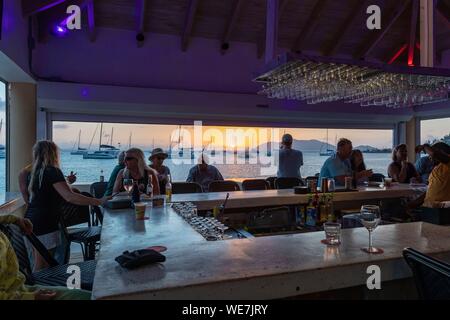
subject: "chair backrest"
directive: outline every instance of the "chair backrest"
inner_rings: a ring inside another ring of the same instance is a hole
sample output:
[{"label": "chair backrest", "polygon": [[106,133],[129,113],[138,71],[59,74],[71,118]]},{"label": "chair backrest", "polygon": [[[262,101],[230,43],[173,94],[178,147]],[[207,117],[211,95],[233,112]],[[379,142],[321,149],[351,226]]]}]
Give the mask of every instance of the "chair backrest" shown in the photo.
[{"label": "chair backrest", "polygon": [[270,189],[270,185],[268,181],[263,179],[247,179],[249,180],[244,180],[242,183],[242,189],[245,190],[266,190]]},{"label": "chair backrest", "polygon": [[432,208],[422,207],[419,212],[418,217],[420,221],[426,222],[439,225],[450,225],[450,208]]},{"label": "chair backrest", "polygon": [[213,181],[209,184],[208,191],[211,192],[227,192],[240,191],[240,188],[238,184],[234,181],[228,180],[224,180],[226,181]]},{"label": "chair backrest", "polygon": [[420,298],[423,299],[430,300],[439,299],[446,300],[450,299],[450,265],[419,252],[411,248],[407,248],[403,250],[403,255],[406,261],[412,270],[413,276],[418,292]]},{"label": "chair backrest", "polygon": [[379,182],[383,182],[385,177],[383,174],[379,173],[375,173],[370,177],[367,179],[370,181]]},{"label": "chair backrest", "polygon": [[269,177],[265,179],[267,180],[266,181],[269,183],[270,189],[275,189],[275,179],[276,181],[277,177]]},{"label": "chair backrest", "polygon": [[175,182],[173,183],[172,184],[172,193],[175,194],[195,193],[201,193],[202,191],[200,184],[193,182]]},{"label": "chair backrest", "polygon": [[23,273],[26,279],[26,283],[30,285],[34,285],[34,281],[32,275],[32,271],[31,264],[29,258],[27,249],[23,237],[23,235],[18,226],[12,224],[6,225],[0,225],[0,232],[4,233],[9,240],[16,255],[18,262],[19,266],[19,270]]},{"label": "chair backrest", "polygon": [[60,217],[60,221],[63,227],[67,228],[68,227],[81,224],[88,223],[89,227],[91,225],[90,214],[90,210],[89,206],[81,206],[72,204],[68,202],[64,201],[64,202],[60,204],[59,209]]},{"label": "chair backrest", "polygon": [[277,178],[275,181],[275,188],[278,189],[290,189],[296,186],[302,186],[304,185],[303,181],[299,178],[295,177],[284,177],[280,178]]},{"label": "chair backrest", "polygon": [[90,185],[90,192],[94,198],[102,198],[104,195],[106,191],[108,184],[107,182],[96,182]]}]

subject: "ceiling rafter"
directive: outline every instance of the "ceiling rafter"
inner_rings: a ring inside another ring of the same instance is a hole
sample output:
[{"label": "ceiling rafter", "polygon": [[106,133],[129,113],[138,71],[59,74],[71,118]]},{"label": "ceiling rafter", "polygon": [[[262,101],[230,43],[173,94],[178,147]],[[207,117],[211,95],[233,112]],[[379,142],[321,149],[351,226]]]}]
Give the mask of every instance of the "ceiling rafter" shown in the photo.
[{"label": "ceiling rafter", "polygon": [[[264,23],[262,28],[261,28],[259,32],[260,36],[257,41],[257,55],[258,59],[263,57],[262,56],[264,55],[265,51],[265,43],[266,37],[265,39],[266,24]],[[283,14],[290,0],[282,0],[279,6],[278,12],[279,18],[278,16],[278,21],[280,21]]]},{"label": "ceiling rafter", "polygon": [[181,39],[181,47],[183,52],[187,50],[189,43],[190,38],[192,31],[196,13],[198,8],[199,0],[189,0],[186,15],[184,26]]},{"label": "ceiling rafter", "polygon": [[136,0],[136,35],[137,45],[138,47],[142,47],[144,43],[145,38],[144,31],[145,33],[146,12],[147,4],[147,0]]},{"label": "ceiling rafter", "polygon": [[352,56],[356,59],[365,59],[383,38],[385,35],[392,27],[398,19],[412,2],[409,0],[404,1],[399,1],[397,6],[392,12],[388,20],[388,22],[384,27],[383,24],[381,30],[377,31],[372,35],[369,38],[362,46],[363,50],[359,50]]},{"label": "ceiling rafter", "polygon": [[228,50],[229,46],[229,41],[234,28],[238,19],[241,9],[244,0],[235,0],[233,7],[232,12],[227,21],[224,34],[222,38],[221,47],[221,52],[224,53]]},{"label": "ceiling rafter", "polygon": [[311,13],[305,23],[302,29],[297,36],[293,46],[292,45],[291,51],[295,52],[298,51],[302,51],[304,45],[307,41],[315,29],[320,20],[320,17],[326,5],[328,0],[317,0],[315,4]]},{"label": "ceiling rafter", "polygon": [[350,28],[355,18],[361,14],[366,6],[367,0],[357,0],[357,2],[352,9],[346,18],[343,22],[337,29],[330,40],[329,44],[325,44],[322,48],[323,48],[322,52],[324,56],[329,56],[333,55],[342,43],[348,33],[351,29]]},{"label": "ceiling rafter", "polygon": [[95,15],[94,0],[87,0],[88,23],[89,33],[89,38],[91,42],[95,42],[97,33],[95,19]]},{"label": "ceiling rafter", "polygon": [[67,1],[68,0],[45,0],[41,1],[31,0],[22,0],[22,10],[23,16],[27,17],[30,16],[46,11]]}]

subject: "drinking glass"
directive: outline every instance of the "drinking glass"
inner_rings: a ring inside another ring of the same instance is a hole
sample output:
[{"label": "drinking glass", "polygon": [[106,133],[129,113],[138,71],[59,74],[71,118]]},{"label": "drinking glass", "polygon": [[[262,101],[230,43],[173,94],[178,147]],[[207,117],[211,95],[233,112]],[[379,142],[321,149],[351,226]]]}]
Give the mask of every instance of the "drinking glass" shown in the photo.
[{"label": "drinking glass", "polygon": [[134,181],[133,179],[124,179],[123,184],[125,190],[129,193],[131,192],[133,187]]},{"label": "drinking glass", "polygon": [[332,193],[335,192],[335,180],[333,178],[329,178],[328,183],[328,191]]},{"label": "drinking glass", "polygon": [[369,233],[369,248],[360,248],[365,252],[372,254],[376,254],[383,253],[383,250],[372,246],[372,231],[377,227],[381,220],[380,207],[375,205],[362,205],[360,213],[360,220],[364,227],[366,227]]},{"label": "drinking glass", "polygon": [[324,223],[324,229],[326,237],[326,243],[330,245],[336,245],[340,244],[341,227],[340,223],[339,223],[328,222]]}]

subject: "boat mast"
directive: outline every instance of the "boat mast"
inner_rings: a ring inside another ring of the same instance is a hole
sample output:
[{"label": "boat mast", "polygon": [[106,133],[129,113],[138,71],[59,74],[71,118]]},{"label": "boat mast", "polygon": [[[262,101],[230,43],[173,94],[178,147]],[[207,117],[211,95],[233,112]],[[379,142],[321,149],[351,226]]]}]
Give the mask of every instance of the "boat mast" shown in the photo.
[{"label": "boat mast", "polygon": [[88,149],[90,150],[91,147],[96,134],[96,132],[98,129],[98,123],[95,129],[94,133],[91,139]]},{"label": "boat mast", "polygon": [[78,151],[80,149],[80,145],[81,135],[81,129],[79,130],[78,145]]},{"label": "boat mast", "polygon": [[111,131],[111,135],[110,139],[111,137],[110,144],[112,147],[113,145],[113,141],[114,127],[112,127]]},{"label": "boat mast", "polygon": [[99,148],[99,152],[101,149],[102,140],[102,136],[103,130],[102,132],[103,128],[103,123],[101,123],[100,132]]},{"label": "boat mast", "polygon": [[129,139],[129,147],[127,148],[131,149],[131,142],[132,136],[132,132],[130,132]]}]

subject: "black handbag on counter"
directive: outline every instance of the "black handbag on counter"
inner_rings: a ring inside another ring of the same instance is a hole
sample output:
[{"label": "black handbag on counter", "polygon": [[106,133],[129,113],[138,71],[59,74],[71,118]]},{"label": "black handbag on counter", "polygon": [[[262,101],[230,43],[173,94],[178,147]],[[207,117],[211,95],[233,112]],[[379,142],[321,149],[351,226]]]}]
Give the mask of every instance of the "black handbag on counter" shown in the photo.
[{"label": "black handbag on counter", "polygon": [[121,255],[115,258],[115,259],[123,268],[132,269],[142,266],[154,263],[164,262],[167,258],[165,256],[154,250],[148,249],[142,249],[140,250],[136,250],[132,252],[126,251]]}]

